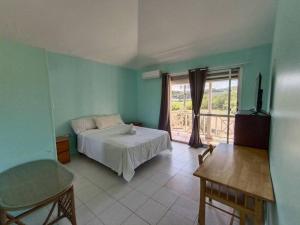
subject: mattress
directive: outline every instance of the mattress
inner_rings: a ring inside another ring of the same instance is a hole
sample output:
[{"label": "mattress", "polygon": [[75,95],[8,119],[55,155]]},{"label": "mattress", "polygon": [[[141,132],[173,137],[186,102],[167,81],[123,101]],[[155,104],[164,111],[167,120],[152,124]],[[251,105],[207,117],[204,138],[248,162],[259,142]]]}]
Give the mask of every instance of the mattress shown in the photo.
[{"label": "mattress", "polygon": [[116,172],[127,181],[129,181],[133,178],[136,168],[143,163],[165,150],[173,150],[168,132],[154,129],[139,127],[133,127],[136,131],[135,134],[128,134],[123,132],[125,125],[121,124],[110,128],[102,129],[94,129],[85,131],[77,135],[78,143],[78,151],[110,168]]}]

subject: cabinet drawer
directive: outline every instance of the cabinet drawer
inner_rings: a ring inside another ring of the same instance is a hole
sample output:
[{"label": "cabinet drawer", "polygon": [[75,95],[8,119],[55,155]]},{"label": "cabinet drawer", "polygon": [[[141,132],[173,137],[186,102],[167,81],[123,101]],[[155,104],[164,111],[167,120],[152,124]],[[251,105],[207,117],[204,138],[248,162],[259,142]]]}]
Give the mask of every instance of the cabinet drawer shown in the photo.
[{"label": "cabinet drawer", "polygon": [[68,151],[64,152],[58,153],[58,160],[62,163],[64,164],[70,162],[70,155]]},{"label": "cabinet drawer", "polygon": [[59,153],[67,151],[69,151],[69,142],[67,141],[63,141],[61,142],[57,142],[57,152]]}]

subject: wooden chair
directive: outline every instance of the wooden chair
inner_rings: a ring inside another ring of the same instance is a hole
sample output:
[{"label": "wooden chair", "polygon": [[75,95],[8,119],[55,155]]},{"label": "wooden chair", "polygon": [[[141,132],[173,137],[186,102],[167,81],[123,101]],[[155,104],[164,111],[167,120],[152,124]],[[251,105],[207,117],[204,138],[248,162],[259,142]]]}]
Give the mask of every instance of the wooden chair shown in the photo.
[{"label": "wooden chair", "polygon": [[211,155],[215,147],[216,146],[210,145],[209,145],[208,149],[206,149],[203,153],[198,155],[198,159],[200,167],[202,164],[203,164],[205,159],[207,158],[209,152]]},{"label": "wooden chair", "polygon": [[[240,218],[240,225],[245,225],[245,221],[246,215],[252,215],[254,212],[255,198],[252,196],[246,195],[238,191],[223,185],[216,183],[211,182],[206,180],[205,191],[205,198],[207,197],[210,201],[205,201],[205,205],[206,204],[228,214],[232,216],[231,225],[234,217]],[[208,149],[205,150],[202,154],[198,155],[199,166],[203,166],[205,159],[209,158],[209,155],[213,153],[215,146],[209,145]],[[239,216],[232,212],[228,212],[228,211],[213,204],[211,200],[214,200],[229,206],[233,208],[235,211],[239,212]],[[200,206],[199,208],[199,217],[200,215]]]}]

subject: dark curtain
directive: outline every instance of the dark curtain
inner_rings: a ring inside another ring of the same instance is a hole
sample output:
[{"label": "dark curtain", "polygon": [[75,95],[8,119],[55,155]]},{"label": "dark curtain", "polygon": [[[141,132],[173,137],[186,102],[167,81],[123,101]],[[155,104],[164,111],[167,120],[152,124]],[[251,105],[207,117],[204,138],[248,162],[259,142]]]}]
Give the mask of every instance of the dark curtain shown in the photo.
[{"label": "dark curtain", "polygon": [[171,135],[170,118],[170,84],[171,78],[169,74],[168,73],[164,73],[163,75],[162,73],[162,85],[161,102],[160,113],[158,129],[168,131],[171,138],[172,139]]},{"label": "dark curtain", "polygon": [[206,67],[205,69],[201,69],[189,70],[189,78],[191,95],[193,112],[194,113],[192,133],[189,141],[189,145],[192,147],[196,148],[201,147],[203,146],[202,142],[200,138],[200,109],[204,92],[205,86],[205,82],[208,71]]}]

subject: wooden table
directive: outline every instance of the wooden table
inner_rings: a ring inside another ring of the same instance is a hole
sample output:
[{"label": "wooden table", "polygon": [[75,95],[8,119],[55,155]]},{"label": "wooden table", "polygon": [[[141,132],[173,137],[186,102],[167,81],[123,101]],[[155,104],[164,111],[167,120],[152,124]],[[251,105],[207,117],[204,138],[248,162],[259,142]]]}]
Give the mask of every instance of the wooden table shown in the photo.
[{"label": "wooden table", "polygon": [[[194,175],[201,178],[200,183],[200,195],[199,218],[199,225],[205,225],[205,198],[207,197],[212,198],[238,210],[241,214],[242,225],[244,222],[244,213],[248,216],[253,216],[256,225],[263,225],[263,203],[266,201],[274,202],[275,201],[269,166],[268,154],[267,150],[251,148],[242,146],[227,144],[219,144],[214,150],[212,154],[208,156],[204,163],[194,172]],[[216,187],[224,187],[232,190],[239,194],[239,196],[235,196],[230,200],[230,195],[217,191],[213,188],[208,189],[207,186],[208,182]],[[240,202],[237,200],[240,195],[245,199]],[[253,207],[249,207],[249,201],[251,200]]]},{"label": "wooden table", "polygon": [[[76,219],[74,203],[74,195],[72,183],[73,179],[73,175],[61,165],[55,161],[51,160],[39,160],[36,161],[25,163],[12,168],[0,174],[0,225],[16,224],[23,225],[25,224],[20,220],[40,208],[52,203],[51,209],[43,224],[53,224],[65,217],[70,221],[72,225],[76,225]],[[17,211],[20,210],[28,210],[17,216],[12,216],[8,211]],[[50,221],[55,208],[57,208],[57,215],[55,219]]]}]

